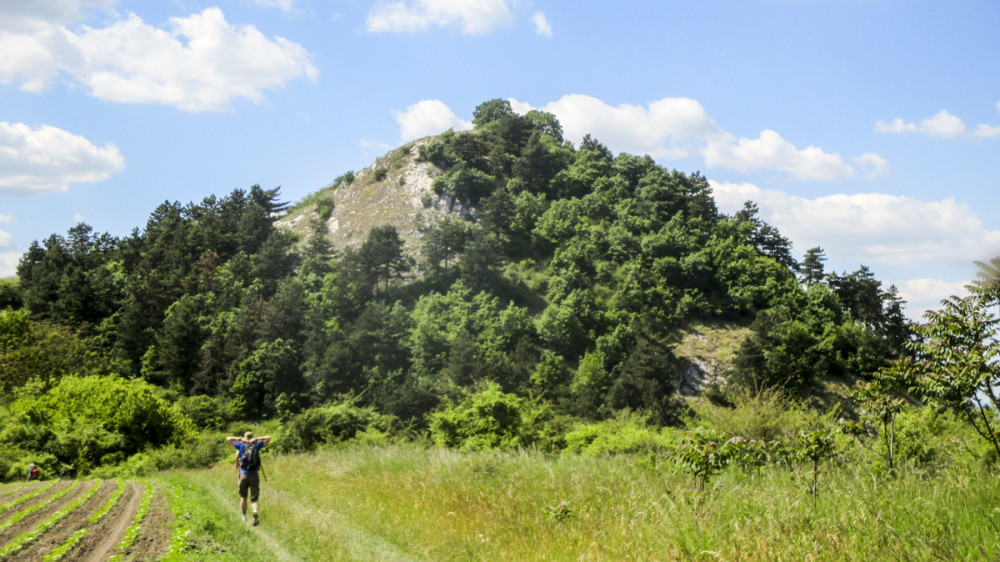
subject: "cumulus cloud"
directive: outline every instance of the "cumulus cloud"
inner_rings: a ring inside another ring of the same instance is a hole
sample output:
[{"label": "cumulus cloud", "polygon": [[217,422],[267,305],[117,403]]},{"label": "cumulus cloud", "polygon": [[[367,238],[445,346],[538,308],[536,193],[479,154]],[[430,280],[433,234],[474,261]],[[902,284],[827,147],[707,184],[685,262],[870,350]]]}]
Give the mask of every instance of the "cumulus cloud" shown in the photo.
[{"label": "cumulus cloud", "polygon": [[835,254],[851,261],[870,264],[903,265],[926,263],[937,263],[947,266],[964,267],[983,256],[1000,254],[1000,231],[987,230],[980,219],[969,207],[950,198],[933,201],[923,201],[909,197],[875,193],[853,194],[838,194],[812,199],[803,198],[774,190],[765,190],[748,183],[736,184],[711,181],[713,192],[720,210],[731,213],[741,208],[744,201],[753,200],[759,204],[762,217],[775,226],[800,249],[821,246]]},{"label": "cumulus cloud", "polygon": [[403,142],[422,137],[441,133],[449,129],[462,130],[472,129],[472,123],[461,119],[444,103],[439,100],[424,100],[410,106],[404,111],[393,111],[394,117],[400,127],[400,135]]},{"label": "cumulus cloud", "polygon": [[927,310],[937,310],[941,308],[941,301],[953,296],[964,297],[969,295],[968,282],[948,282],[936,279],[925,278],[906,280],[896,284],[899,291],[899,296],[906,301],[906,312],[911,319],[919,320]]},{"label": "cumulus cloud", "polygon": [[826,181],[853,177],[855,169],[845,163],[840,155],[826,152],[815,146],[799,149],[772,130],[764,130],[756,140],[743,137],[734,142],[728,140],[709,143],[704,153],[706,164],[710,167],[724,167],[743,172],[750,172],[762,170],[776,170],[788,172],[802,179]]},{"label": "cumulus cloud", "polygon": [[367,20],[367,29],[371,32],[388,32],[405,33],[424,32],[433,27],[444,27],[456,25],[460,28],[462,33],[472,35],[489,33],[499,27],[512,23],[514,18],[506,0],[402,0],[397,2],[381,2],[375,5],[369,13]]},{"label": "cumulus cloud", "polygon": [[531,20],[535,27],[538,34],[548,37],[552,37],[552,31],[551,26],[542,12],[538,11],[532,16]]},{"label": "cumulus cloud", "polygon": [[18,263],[22,255],[22,252],[12,251],[0,251],[0,278],[11,277],[15,275]]},{"label": "cumulus cloud", "polygon": [[[943,269],[966,271],[974,261],[1000,254],[1000,231],[988,230],[969,207],[952,199],[923,201],[908,197],[874,193],[848,195],[840,194],[808,199],[773,190],[766,190],[749,183],[734,184],[710,181],[715,199],[721,211],[731,214],[741,209],[744,201],[751,200],[758,204],[761,217],[790,239],[798,252],[817,246],[822,247],[827,255],[842,262],[905,269],[933,262]],[[953,295],[965,296],[967,281],[953,282],[927,278],[893,281],[906,303],[906,314],[913,319],[919,319],[926,310],[938,309],[941,300]]]},{"label": "cumulus cloud", "polygon": [[25,124],[0,122],[0,194],[15,194],[26,195],[50,192],[66,191],[70,183],[85,183],[102,181],[125,168],[125,161],[118,148],[109,142],[100,148],[84,137],[50,126],[44,126],[34,129]]},{"label": "cumulus cloud", "polygon": [[0,83],[18,83],[25,91],[42,91],[58,76],[65,74],[86,88],[94,97],[117,102],[167,104],[189,111],[229,110],[234,100],[242,98],[258,101],[263,98],[263,90],[281,87],[288,81],[302,77],[315,80],[319,74],[304,47],[279,37],[270,40],[255,27],[229,24],[220,8],[210,8],[187,17],[171,17],[165,29],[154,27],[132,13],[105,28],[82,27],[74,32],[57,22],[70,16],[69,8],[48,20],[33,19],[50,24],[0,34],[0,52],[5,53],[0,63]]},{"label": "cumulus cloud", "polygon": [[[907,122],[898,117],[889,122],[877,121],[875,127],[876,132],[892,134],[918,134],[926,136],[951,139],[969,136],[981,138],[993,138],[1000,137],[1000,126],[993,126],[980,123],[975,131],[969,131],[961,119],[946,110],[942,110],[936,114],[917,123],[913,122]],[[1000,101],[997,108],[1000,109]]]},{"label": "cumulus cloud", "polygon": [[[660,159],[676,159],[701,156],[708,167],[722,167],[745,172],[772,170],[787,172],[801,179],[826,181],[862,176],[870,179],[888,170],[888,162],[878,154],[867,153],[853,159],[857,168],[846,163],[842,156],[811,146],[801,149],[784,139],[776,131],[764,130],[757,139],[739,138],[720,127],[697,101],[689,98],[665,98],[642,105],[624,104],[613,106],[591,96],[575,94],[565,96],[540,108],[557,116],[568,139],[578,142],[588,132],[615,151],[647,154]],[[529,104],[511,99],[512,107],[521,114],[534,108]]]}]

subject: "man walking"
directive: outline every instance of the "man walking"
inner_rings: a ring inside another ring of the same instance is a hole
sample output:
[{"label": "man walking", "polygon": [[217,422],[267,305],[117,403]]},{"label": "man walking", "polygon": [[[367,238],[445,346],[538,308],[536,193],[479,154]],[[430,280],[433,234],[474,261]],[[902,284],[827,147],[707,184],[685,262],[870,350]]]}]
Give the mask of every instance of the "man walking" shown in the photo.
[{"label": "man walking", "polygon": [[242,438],[233,436],[225,438],[227,442],[239,451],[240,467],[239,485],[240,509],[244,521],[246,521],[247,501],[248,491],[252,507],[253,526],[259,525],[258,504],[259,491],[260,451],[271,441],[271,436],[254,437],[248,430]]}]

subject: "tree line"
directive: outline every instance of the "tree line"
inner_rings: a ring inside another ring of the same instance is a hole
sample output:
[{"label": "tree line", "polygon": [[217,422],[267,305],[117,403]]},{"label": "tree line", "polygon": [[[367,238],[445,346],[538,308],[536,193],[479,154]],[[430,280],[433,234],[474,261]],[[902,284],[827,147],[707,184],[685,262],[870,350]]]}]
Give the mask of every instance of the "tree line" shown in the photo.
[{"label": "tree line", "polygon": [[[198,424],[291,417],[348,396],[360,406],[418,427],[429,427],[434,413],[478,391],[498,391],[543,405],[551,415],[601,421],[623,410],[642,412],[653,425],[678,424],[686,408],[677,391],[681,360],[673,354],[680,328],[692,321],[719,319],[751,327],[751,336],[740,346],[727,381],[743,388],[781,387],[807,396],[821,380],[871,381],[880,370],[915,354],[907,347],[914,337],[895,287],[884,287],[865,266],[853,272],[826,272],[822,248],[810,248],[799,262],[788,239],[761,218],[752,201],[731,216],[718,211],[705,176],[665,169],[648,156],[616,154],[588,135],[577,147],[565,139],[556,117],[544,112],[515,113],[505,100],[489,100],[475,109],[473,131],[444,133],[419,149],[419,159],[435,164],[434,193],[458,204],[463,212],[425,229],[418,248],[407,248],[393,225],[376,226],[357,249],[335,249],[325,229],[333,204],[321,201],[304,236],[276,226],[289,207],[277,190],[257,186],[193,203],[163,202],[142,227],[121,238],[98,233],[85,223],[31,245],[19,264],[17,282],[0,285],[7,311],[0,318],[1,392],[8,397],[40,398],[69,374],[140,381],[178,398]],[[710,395],[724,403],[731,388],[718,387]],[[337,182],[356,181],[352,173]]]}]

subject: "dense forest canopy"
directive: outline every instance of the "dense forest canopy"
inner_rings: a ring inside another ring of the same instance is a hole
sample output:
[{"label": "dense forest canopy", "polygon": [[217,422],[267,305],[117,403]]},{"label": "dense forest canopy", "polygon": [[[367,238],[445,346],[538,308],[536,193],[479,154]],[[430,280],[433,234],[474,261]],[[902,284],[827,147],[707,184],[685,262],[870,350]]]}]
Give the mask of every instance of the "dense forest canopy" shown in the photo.
[{"label": "dense forest canopy", "polygon": [[[709,390],[724,403],[727,387],[781,387],[807,396],[820,380],[870,380],[878,370],[907,355],[912,332],[894,287],[885,288],[865,266],[853,272],[825,272],[822,248],[813,248],[796,260],[788,239],[761,218],[752,201],[732,216],[719,212],[705,176],[665,169],[648,156],[615,154],[589,135],[577,146],[564,139],[557,118],[541,111],[517,115],[505,100],[490,100],[475,109],[473,131],[444,133],[419,149],[419,159],[435,164],[434,193],[458,204],[463,212],[426,228],[418,248],[407,248],[393,225],[375,226],[357,249],[334,249],[325,226],[331,206],[320,204],[304,238],[275,225],[288,207],[276,189],[252,188],[187,204],[166,201],[153,211],[144,227],[122,238],[97,233],[84,223],[31,245],[19,264],[17,282],[0,285],[5,312],[0,323],[1,393],[18,399],[23,416],[72,375],[77,386],[116,376],[173,397],[191,419],[204,426],[232,420],[288,419],[347,395],[372,415],[395,417],[419,427],[443,423],[439,408],[460,403],[474,392],[496,392],[544,407],[547,416],[601,420],[623,410],[639,411],[657,426],[677,423],[686,408],[677,391],[682,361],[674,354],[680,328],[694,321],[718,320],[751,327],[723,383]],[[129,441],[115,450],[127,455],[140,449]]]}]

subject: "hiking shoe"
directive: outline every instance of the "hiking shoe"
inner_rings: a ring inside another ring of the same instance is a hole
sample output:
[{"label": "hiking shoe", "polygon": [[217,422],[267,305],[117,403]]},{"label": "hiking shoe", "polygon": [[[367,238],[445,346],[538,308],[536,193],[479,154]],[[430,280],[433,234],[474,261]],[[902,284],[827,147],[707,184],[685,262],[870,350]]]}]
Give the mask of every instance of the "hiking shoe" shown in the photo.
[{"label": "hiking shoe", "polygon": [[259,517],[257,512],[253,512],[253,525],[256,526],[259,524]]},{"label": "hiking shoe", "polygon": [[247,520],[247,519],[246,515],[244,515],[243,514],[242,519],[245,523]]}]

